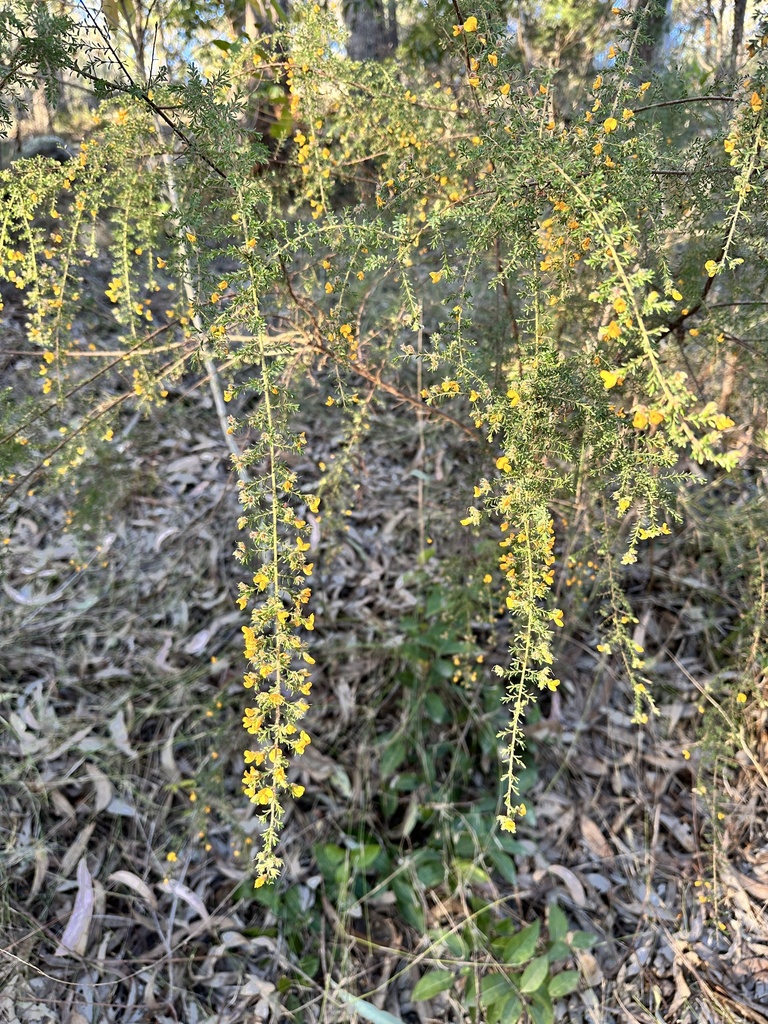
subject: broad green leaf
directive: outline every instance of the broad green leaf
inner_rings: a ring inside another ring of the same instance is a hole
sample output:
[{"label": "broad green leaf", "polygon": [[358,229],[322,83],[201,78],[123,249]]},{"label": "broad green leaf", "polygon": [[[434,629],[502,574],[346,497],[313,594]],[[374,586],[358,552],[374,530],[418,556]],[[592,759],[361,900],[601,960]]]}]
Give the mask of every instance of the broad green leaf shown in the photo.
[{"label": "broad green leaf", "polygon": [[486,854],[488,858],[504,880],[513,885],[517,882],[517,874],[514,862],[509,855],[497,849],[489,849]]},{"label": "broad green leaf", "polygon": [[568,922],[564,913],[558,905],[553,903],[549,906],[548,925],[550,940],[555,941],[564,939],[568,930]]},{"label": "broad green leaf", "polygon": [[498,1018],[498,1024],[517,1024],[522,1015],[523,1005],[519,997],[515,994],[511,994],[501,1005],[501,1009]]},{"label": "broad green leaf", "polygon": [[573,992],[578,988],[579,980],[579,972],[575,970],[568,970],[555,975],[550,981],[548,987],[548,993],[553,1000],[560,998]]},{"label": "broad green leaf", "polygon": [[359,847],[353,848],[350,852],[350,860],[355,870],[364,872],[370,869],[379,856],[381,849],[377,844],[365,844]]},{"label": "broad green leaf", "polygon": [[490,877],[486,871],[470,860],[462,859],[456,859],[454,862],[454,869],[459,879],[466,884],[477,884],[484,885],[490,883]]},{"label": "broad green leaf", "polygon": [[500,1001],[510,994],[512,990],[509,982],[505,976],[501,974],[495,973],[488,975],[482,979],[481,983],[480,1006],[487,1007]]},{"label": "broad green leaf", "polygon": [[396,739],[388,745],[382,753],[380,760],[380,774],[382,779],[386,780],[396,771],[403,762],[407,754],[407,749],[403,739]]},{"label": "broad green leaf", "polygon": [[[487,975],[481,979],[479,999],[479,1006],[487,1007],[503,999],[513,991],[512,987],[506,977],[498,972],[494,972]],[[473,984],[471,993],[469,984],[464,1004],[468,1007],[478,1006],[478,999]]]},{"label": "broad green leaf", "polygon": [[572,950],[566,942],[558,940],[558,941],[551,943],[547,950],[548,957],[551,963],[555,961],[565,959],[571,955]]},{"label": "broad green leaf", "polygon": [[548,956],[544,955],[536,958],[527,966],[522,976],[520,986],[520,991],[524,993],[531,993],[537,991],[543,984],[548,974],[549,968]]},{"label": "broad green leaf", "polygon": [[426,713],[432,721],[439,724],[447,721],[447,709],[445,704],[441,697],[435,692],[430,692],[426,694],[424,701]]},{"label": "broad green leaf", "polygon": [[508,941],[504,954],[505,962],[511,965],[517,965],[525,963],[534,956],[541,927],[541,922],[537,920],[530,925],[523,929]]},{"label": "broad green leaf", "polygon": [[588,949],[595,945],[598,940],[597,936],[591,933],[577,930],[573,933],[570,944],[575,949]]},{"label": "broad green leaf", "polygon": [[392,880],[392,889],[396,897],[398,908],[407,922],[421,934],[425,931],[424,913],[420,902],[412,887],[410,880],[401,874]]},{"label": "broad green leaf", "polygon": [[445,877],[445,871],[442,859],[435,851],[422,851],[414,858],[416,865],[416,872],[419,879],[425,886],[432,887],[436,886],[443,882]]},{"label": "broad green leaf", "polygon": [[531,1004],[529,1008],[529,1014],[534,1024],[554,1024],[554,1011],[548,994],[544,991],[533,993]]},{"label": "broad green leaf", "polygon": [[422,976],[414,987],[411,997],[412,1001],[416,1002],[430,999],[438,994],[451,988],[454,982],[454,976],[452,972],[447,970],[431,970]]},{"label": "broad green leaf", "polygon": [[469,948],[463,937],[455,932],[443,936],[442,940],[451,955],[458,959],[466,959],[469,954]]}]

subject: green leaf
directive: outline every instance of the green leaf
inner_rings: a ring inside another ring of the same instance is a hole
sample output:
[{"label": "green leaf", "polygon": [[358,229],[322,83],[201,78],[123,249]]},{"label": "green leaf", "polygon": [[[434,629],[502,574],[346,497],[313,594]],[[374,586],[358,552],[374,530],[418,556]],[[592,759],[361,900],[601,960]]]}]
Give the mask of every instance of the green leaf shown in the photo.
[{"label": "green leaf", "polygon": [[547,949],[548,956],[551,963],[556,961],[565,959],[571,955],[571,949],[566,942],[558,940],[558,941],[551,943]]},{"label": "green leaf", "polygon": [[369,1002],[358,997],[352,995],[343,990],[337,989],[335,994],[337,998],[353,1007],[354,1011],[361,1017],[373,1024],[404,1024],[401,1018],[395,1016],[386,1011],[379,1009]]},{"label": "green leaf", "polygon": [[490,877],[486,871],[470,860],[462,859],[456,859],[454,862],[454,869],[461,882],[465,884],[477,884],[484,885],[490,883]]},{"label": "green leaf", "polygon": [[592,933],[577,930],[572,934],[571,945],[573,949],[589,949],[597,943],[598,937]]},{"label": "green leaf", "polygon": [[445,722],[448,716],[446,705],[440,696],[434,692],[430,692],[426,694],[424,701],[426,713],[432,721],[439,724]]},{"label": "green leaf", "polygon": [[511,986],[505,975],[494,973],[486,976],[482,979],[481,983],[480,1006],[487,1007],[498,1002],[511,993]]},{"label": "green leaf", "polygon": [[568,970],[555,975],[550,981],[548,987],[548,993],[553,1000],[560,998],[573,992],[578,988],[579,980],[579,972],[575,970]]},{"label": "green leaf", "polygon": [[220,39],[211,40],[212,45],[225,52],[227,52],[232,49],[233,45],[232,43],[226,40]]},{"label": "green leaf", "polygon": [[427,850],[421,851],[414,858],[417,876],[424,885],[431,888],[440,884],[444,881],[445,875],[445,871],[442,859],[438,853]]},{"label": "green leaf", "polygon": [[538,992],[533,994],[531,1004],[529,1008],[529,1014],[534,1024],[554,1024],[554,1013],[552,1005],[547,992]]},{"label": "green leaf", "polygon": [[537,991],[543,984],[548,974],[549,968],[548,956],[544,955],[536,958],[527,966],[521,978],[520,989],[521,993],[531,993]]},{"label": "green leaf", "polygon": [[448,950],[451,955],[457,959],[466,959],[469,954],[469,947],[461,935],[454,932],[444,936],[435,935],[435,940],[441,940]]},{"label": "green leaf", "polygon": [[534,956],[542,922],[538,920],[523,929],[508,942],[504,953],[504,961],[511,965],[517,965],[525,963]]},{"label": "green leaf", "polygon": [[517,1024],[521,1017],[523,1009],[523,1004],[517,995],[513,994],[503,1003],[499,1017],[499,1024]]},{"label": "green leaf", "polygon": [[548,925],[550,940],[555,941],[564,939],[568,930],[568,922],[564,913],[558,905],[553,903],[549,906]]},{"label": "green leaf", "polygon": [[376,844],[365,844],[359,847],[353,848],[350,852],[350,860],[355,870],[362,872],[369,870],[378,858],[382,849]]},{"label": "green leaf", "polygon": [[416,1002],[430,999],[438,994],[451,988],[454,982],[454,976],[452,972],[447,970],[431,970],[422,976],[414,987],[411,997],[412,1002]]},{"label": "green leaf", "polygon": [[500,850],[491,849],[485,854],[488,858],[504,880],[513,885],[517,883],[517,874],[515,864],[511,857]]},{"label": "green leaf", "polygon": [[407,750],[405,743],[402,739],[396,739],[385,748],[381,755],[380,762],[380,775],[382,779],[388,779],[396,771],[406,758]]},{"label": "green leaf", "polygon": [[301,958],[298,965],[302,972],[313,979],[320,967],[320,962],[318,957],[311,955]]},{"label": "green leaf", "polygon": [[407,922],[421,934],[425,931],[424,913],[420,902],[409,880],[401,874],[392,880],[392,889],[396,897],[398,908]]}]

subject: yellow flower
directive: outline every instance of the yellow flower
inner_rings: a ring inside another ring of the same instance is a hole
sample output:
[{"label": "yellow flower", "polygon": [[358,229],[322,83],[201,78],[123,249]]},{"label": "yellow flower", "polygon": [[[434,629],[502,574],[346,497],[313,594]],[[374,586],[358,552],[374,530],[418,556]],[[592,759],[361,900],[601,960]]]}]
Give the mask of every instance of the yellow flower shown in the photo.
[{"label": "yellow flower", "polygon": [[463,29],[465,33],[472,33],[477,31],[478,25],[478,21],[475,16],[471,16],[463,23]]},{"label": "yellow flower", "polygon": [[592,90],[595,91],[599,89],[602,85],[603,79],[601,75],[598,75],[594,80],[592,86]]},{"label": "yellow flower", "polygon": [[493,578],[491,574],[485,574],[483,578],[483,583],[487,584],[491,583]]},{"label": "yellow flower", "polygon": [[505,455],[498,458],[495,464],[497,469],[503,472],[511,472],[512,467],[509,458]]},{"label": "yellow flower", "polygon": [[615,311],[620,314],[626,311],[627,307],[626,301],[623,297],[619,297],[614,300],[613,305]]},{"label": "yellow flower", "polygon": [[488,60],[490,64],[494,67],[496,67],[498,63],[498,57],[496,53],[492,53],[488,55]]},{"label": "yellow flower", "polygon": [[691,752],[687,748],[682,750],[682,756],[683,756],[685,760],[689,760],[691,756]]},{"label": "yellow flower", "polygon": [[683,297],[681,293],[676,289],[672,289],[671,293],[671,297],[676,301],[681,301]]},{"label": "yellow flower", "polygon": [[742,692],[738,692],[736,699],[738,703],[746,703],[747,699],[747,695]]},{"label": "yellow flower", "polygon": [[649,420],[652,425],[657,425],[664,421],[664,414],[660,410],[656,409],[651,409],[648,415]]},{"label": "yellow flower", "polygon": [[763,104],[761,98],[757,92],[752,92],[750,99],[750,105],[753,112],[756,113],[761,110]]},{"label": "yellow flower", "polygon": [[507,397],[510,401],[510,403],[513,408],[517,406],[520,402],[521,398],[518,392],[511,388],[506,393]]},{"label": "yellow flower", "polygon": [[502,96],[508,96],[510,92],[511,86],[509,83],[506,83],[500,87],[500,92]]},{"label": "yellow flower", "polygon": [[513,833],[516,833],[516,822],[510,816],[500,815],[497,820],[502,831]]},{"label": "yellow flower", "polygon": [[468,83],[472,88],[476,88],[479,84],[480,79],[476,76],[470,76],[468,79]]},{"label": "yellow flower", "polygon": [[307,746],[311,743],[311,739],[307,733],[301,730],[299,739],[294,742],[294,748],[297,755],[302,755]]},{"label": "yellow flower", "polygon": [[645,93],[652,84],[648,81],[642,83],[639,87],[638,92],[641,94]]},{"label": "yellow flower", "polygon": [[736,144],[734,140],[729,138],[724,140],[724,146],[725,152],[730,153],[734,152]]},{"label": "yellow flower", "polygon": [[633,418],[632,425],[637,429],[644,429],[648,424],[649,420],[644,410],[638,409],[635,413]]},{"label": "yellow flower", "polygon": [[328,281],[325,285],[325,291],[328,295],[329,294],[333,292],[333,285],[329,282]]},{"label": "yellow flower", "polygon": [[452,28],[453,36],[456,37],[460,35],[462,31],[462,27],[458,25],[454,24]]},{"label": "yellow flower", "polygon": [[612,371],[605,370],[601,370],[600,375],[603,381],[605,389],[609,390],[618,384],[619,380],[619,375]]},{"label": "yellow flower", "polygon": [[718,269],[718,265],[716,261],[711,259],[705,262],[704,268],[710,278],[715,276]]},{"label": "yellow flower", "polygon": [[618,122],[616,118],[612,117],[608,117],[604,122],[603,127],[606,133],[610,133],[616,130],[618,126]]},{"label": "yellow flower", "polygon": [[172,851],[167,854],[166,859],[168,862],[173,863],[178,860],[177,854]]},{"label": "yellow flower", "polygon": [[430,272],[429,276],[434,284],[439,283],[443,274],[442,270],[437,272]]},{"label": "yellow flower", "polygon": [[628,108],[624,108],[622,113],[622,117],[624,121],[630,121],[634,116],[634,111]]},{"label": "yellow flower", "polygon": [[563,617],[564,614],[562,610],[558,609],[554,609],[549,612],[549,616],[550,620],[554,622],[556,626],[561,628],[564,626]]}]

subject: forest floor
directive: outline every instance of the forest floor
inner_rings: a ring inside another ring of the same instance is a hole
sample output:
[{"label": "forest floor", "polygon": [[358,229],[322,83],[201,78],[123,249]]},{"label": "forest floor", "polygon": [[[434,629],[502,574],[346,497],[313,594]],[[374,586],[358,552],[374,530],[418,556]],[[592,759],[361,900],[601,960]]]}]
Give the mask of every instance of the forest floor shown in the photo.
[{"label": "forest floor", "polygon": [[[755,712],[726,761],[701,740],[702,706],[728,727],[728,712],[712,698],[717,644],[737,626],[741,606],[697,547],[694,522],[634,567],[628,592],[637,620],[635,639],[646,650],[660,714],[644,727],[633,726],[631,688],[595,650],[590,553],[567,551],[567,522],[581,510],[565,506],[557,528],[562,600],[574,625],[562,632],[558,666],[562,696],[529,721],[525,800],[530,810],[511,844],[492,839],[499,769],[493,738],[505,722],[491,668],[505,659],[504,627],[467,618],[460,595],[481,585],[482,568],[452,519],[458,480],[469,480],[467,441],[375,398],[367,411],[369,425],[353,443],[328,409],[312,421],[306,453],[294,468],[308,491],[339,462],[338,489],[312,534],[316,618],[312,742],[296,774],[307,793],[288,810],[283,839],[284,876],[274,889],[254,891],[248,862],[259,825],[242,795],[242,615],[236,607],[237,488],[205,386],[172,390],[161,418],[125,417],[108,456],[78,486],[14,498],[2,557],[0,757],[2,784],[0,883],[0,1020],[22,1024],[124,1022],[211,1024],[269,1021],[459,1022],[473,1017],[470,981],[496,972],[511,929],[538,921],[552,929],[552,904],[564,911],[570,932],[589,933],[559,964],[580,970],[580,988],[555,1003],[556,1020],[597,1024],[768,1022],[768,738],[764,712]],[[454,971],[456,983],[428,999],[411,999],[425,971]]]}]

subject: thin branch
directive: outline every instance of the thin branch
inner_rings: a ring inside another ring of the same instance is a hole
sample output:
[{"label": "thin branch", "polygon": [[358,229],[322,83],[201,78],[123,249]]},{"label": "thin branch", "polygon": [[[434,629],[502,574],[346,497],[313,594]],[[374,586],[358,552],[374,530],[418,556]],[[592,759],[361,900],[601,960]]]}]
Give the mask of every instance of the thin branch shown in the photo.
[{"label": "thin branch", "polygon": [[637,114],[649,110],[683,104],[698,102],[714,101],[725,102],[738,102],[736,97],[717,95],[705,95],[664,101],[633,108],[633,113]]}]

